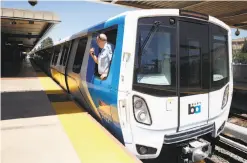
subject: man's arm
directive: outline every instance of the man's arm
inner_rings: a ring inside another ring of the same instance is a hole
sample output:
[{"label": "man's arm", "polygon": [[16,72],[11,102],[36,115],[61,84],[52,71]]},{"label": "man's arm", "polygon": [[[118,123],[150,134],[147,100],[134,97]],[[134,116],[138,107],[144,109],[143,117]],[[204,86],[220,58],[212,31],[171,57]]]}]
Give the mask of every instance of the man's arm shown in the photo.
[{"label": "man's arm", "polygon": [[94,48],[91,48],[90,50],[90,54],[94,61],[94,62],[98,64],[98,60],[97,56],[95,56],[94,52]]}]

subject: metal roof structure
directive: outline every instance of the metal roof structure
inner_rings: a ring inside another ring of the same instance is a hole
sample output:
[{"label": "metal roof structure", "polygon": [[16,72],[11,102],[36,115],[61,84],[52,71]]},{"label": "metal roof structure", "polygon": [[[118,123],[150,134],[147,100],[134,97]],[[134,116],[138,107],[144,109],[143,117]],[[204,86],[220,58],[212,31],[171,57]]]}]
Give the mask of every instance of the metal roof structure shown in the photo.
[{"label": "metal roof structure", "polygon": [[51,12],[43,11],[36,11],[17,9],[5,8],[1,8],[1,32],[2,38],[4,38],[5,43],[24,45],[22,46],[28,48],[33,48],[38,42],[40,40],[47,34],[54,25],[60,22],[58,16]]},{"label": "metal roof structure", "polygon": [[106,2],[114,4],[127,6],[132,7],[145,9],[164,8],[173,8],[187,10],[201,13],[213,16],[221,20],[227,24],[232,27],[244,29],[246,30],[247,28],[247,1],[163,1],[145,0],[141,0],[143,1],[137,0],[133,1],[131,0],[127,1],[119,0],[112,0],[108,1],[100,0],[102,2]]}]

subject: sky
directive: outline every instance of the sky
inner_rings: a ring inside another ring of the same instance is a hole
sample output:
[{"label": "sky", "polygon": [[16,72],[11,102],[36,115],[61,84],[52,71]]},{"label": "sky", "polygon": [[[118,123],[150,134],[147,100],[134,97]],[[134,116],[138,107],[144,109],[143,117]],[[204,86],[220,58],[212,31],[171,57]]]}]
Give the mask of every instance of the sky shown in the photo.
[{"label": "sky", "polygon": [[[130,7],[126,7],[118,5],[109,4],[86,1],[46,1],[38,0],[38,4],[34,7],[29,4],[28,0],[22,1],[9,1],[3,0],[1,4],[3,8],[13,8],[24,9],[44,11],[50,11],[56,13],[62,22],[58,24],[45,36],[52,38],[54,42],[76,33],[91,26],[95,25],[109,18],[126,11],[137,10]],[[236,29],[232,29],[232,38],[234,39],[238,38],[247,37],[247,30],[240,30],[240,36],[235,36]]]}]

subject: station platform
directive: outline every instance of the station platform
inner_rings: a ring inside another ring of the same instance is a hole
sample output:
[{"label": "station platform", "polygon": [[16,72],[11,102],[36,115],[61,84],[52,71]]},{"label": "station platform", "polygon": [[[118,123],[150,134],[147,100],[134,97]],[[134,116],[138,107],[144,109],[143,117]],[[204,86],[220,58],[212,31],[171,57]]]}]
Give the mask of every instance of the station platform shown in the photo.
[{"label": "station platform", "polygon": [[1,116],[1,128],[2,136],[1,161],[4,163],[77,163],[83,162],[84,163],[117,163],[142,162],[134,156],[106,130],[89,114],[72,100],[69,97],[54,81],[28,60],[24,60],[19,75],[12,77],[1,78],[2,113]]}]

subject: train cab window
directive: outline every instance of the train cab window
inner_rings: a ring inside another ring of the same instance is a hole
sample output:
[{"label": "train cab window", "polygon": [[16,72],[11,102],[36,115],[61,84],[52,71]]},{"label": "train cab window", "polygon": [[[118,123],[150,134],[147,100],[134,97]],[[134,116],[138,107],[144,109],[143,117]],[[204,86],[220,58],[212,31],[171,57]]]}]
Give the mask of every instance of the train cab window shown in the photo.
[{"label": "train cab window", "polygon": [[54,51],[53,61],[52,64],[55,65],[56,65],[59,55],[61,46],[59,45],[57,46],[55,46]]},{"label": "train cab window", "polygon": [[[91,47],[95,49],[95,55],[96,55],[98,59],[98,63],[100,62],[104,63],[102,62],[109,63],[104,65],[102,64],[100,68],[99,70],[99,64],[95,64],[95,66],[94,73],[95,77],[103,79],[101,76],[105,71],[105,75],[104,79],[106,79],[110,70],[111,63],[113,56],[116,44],[117,33],[117,29],[116,27],[112,27],[107,29],[106,29],[102,31],[98,31],[98,32],[93,34],[93,38],[91,43]],[[104,49],[99,47],[96,40],[97,36],[101,33],[103,33],[106,35],[107,39],[107,50]],[[106,55],[106,57],[102,57],[100,61],[99,60],[99,54],[103,53],[102,50],[106,51],[104,52],[106,53],[102,55]]]},{"label": "train cab window", "polygon": [[211,56],[212,64],[211,69],[212,67],[211,82],[211,88],[214,89],[219,89],[223,87],[229,80],[229,75],[228,48],[228,43],[227,30],[224,29],[215,25],[211,24],[211,29],[212,33],[211,38]]},{"label": "train cab window", "polygon": [[[158,96],[172,96],[176,95],[176,25],[170,25],[169,18],[159,17],[154,17],[150,18],[140,18],[138,21],[138,26],[136,40],[136,48],[134,70],[133,89],[142,92]],[[160,24],[156,26],[155,22],[160,22]]]},{"label": "train cab window", "polygon": [[82,64],[85,51],[87,43],[88,38],[86,37],[82,38],[79,41],[77,49],[75,58],[73,66],[73,72],[78,73],[80,73],[80,71]]}]

